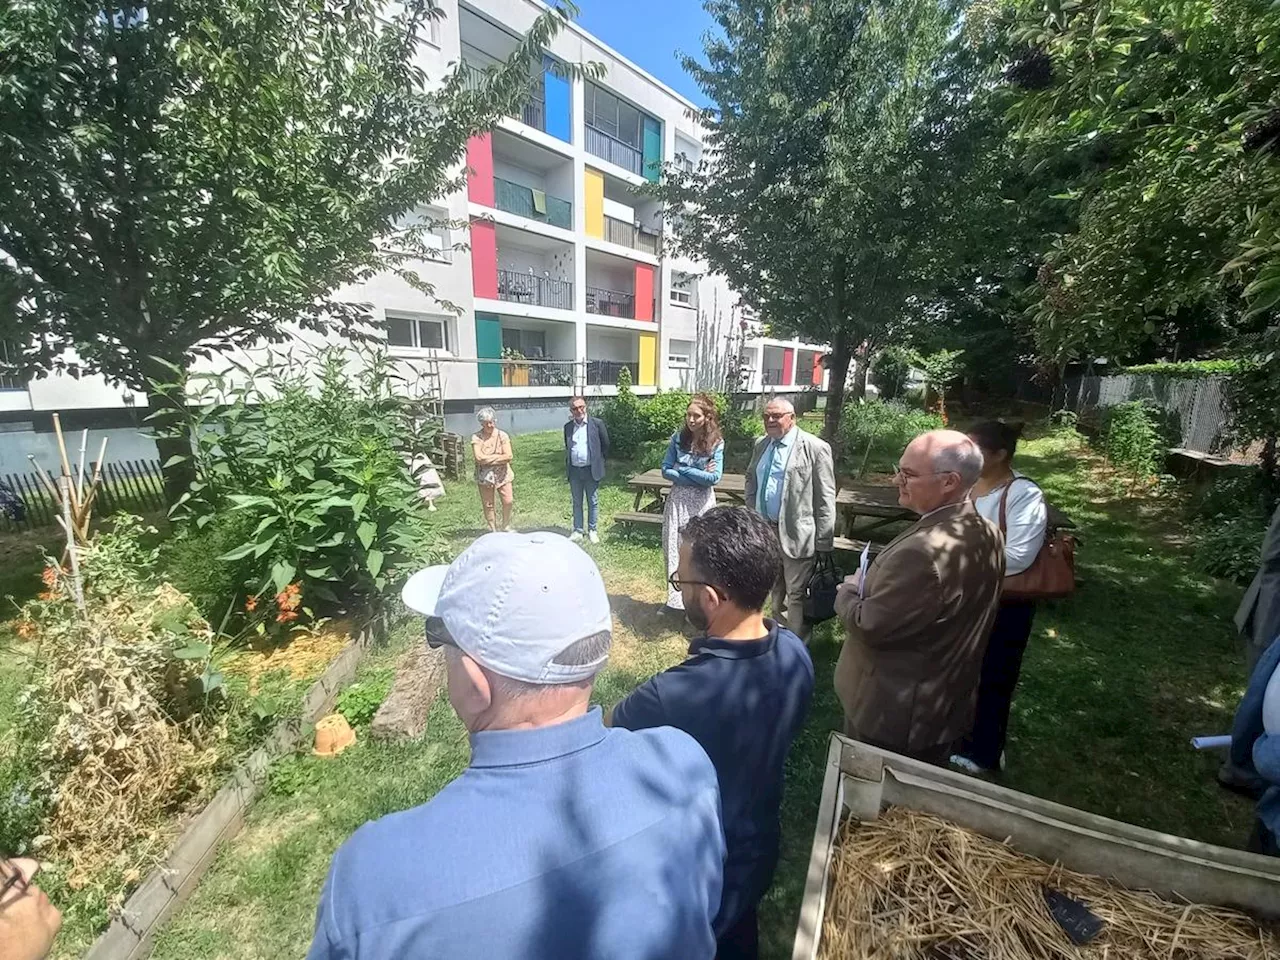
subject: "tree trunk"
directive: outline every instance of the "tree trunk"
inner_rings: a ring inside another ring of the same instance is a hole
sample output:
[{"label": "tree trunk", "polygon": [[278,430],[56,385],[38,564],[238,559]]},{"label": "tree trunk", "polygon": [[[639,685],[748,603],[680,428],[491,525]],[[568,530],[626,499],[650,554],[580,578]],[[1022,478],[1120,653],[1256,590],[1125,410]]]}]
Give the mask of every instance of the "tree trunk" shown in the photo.
[{"label": "tree trunk", "polygon": [[845,396],[845,384],[852,355],[846,334],[840,332],[832,339],[832,349],[828,362],[829,383],[822,436],[833,448],[837,446],[838,429]]},{"label": "tree trunk", "polygon": [[[188,490],[197,477],[192,454],[192,447],[185,414],[185,388],[176,385],[171,394],[151,387],[146,391],[148,414],[147,426],[156,432],[155,441],[161,466],[165,499],[171,507]],[[183,374],[179,379],[172,370],[160,364],[147,364],[147,382],[173,384],[176,379],[185,380],[186,368],[185,360],[176,362]],[[186,458],[178,462],[170,463],[176,457]]]},{"label": "tree trunk", "polygon": [[869,373],[869,367],[867,351],[861,349],[853,359],[854,365],[854,378],[850,393],[850,398],[859,401],[865,400]]}]

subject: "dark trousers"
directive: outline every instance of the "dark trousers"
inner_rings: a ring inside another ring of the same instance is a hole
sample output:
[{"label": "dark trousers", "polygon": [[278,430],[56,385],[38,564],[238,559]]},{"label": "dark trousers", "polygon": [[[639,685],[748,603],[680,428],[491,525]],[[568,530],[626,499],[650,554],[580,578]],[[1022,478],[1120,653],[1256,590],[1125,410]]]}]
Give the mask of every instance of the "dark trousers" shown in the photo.
[{"label": "dark trousers", "polygon": [[[598,518],[598,492],[599,482],[593,478],[591,466],[571,466],[567,469],[571,492],[574,529],[581,532],[587,529],[596,530]],[[584,495],[587,501],[587,521],[589,526],[584,527],[583,506]]]},{"label": "dark trousers", "polygon": [[1250,852],[1257,853],[1273,857],[1280,857],[1280,843],[1276,835],[1270,830],[1266,826],[1260,818],[1255,818],[1253,831],[1246,848]]},{"label": "dark trousers", "polygon": [[752,905],[719,939],[717,945],[716,960],[757,960],[759,947],[758,940],[758,926],[757,907]]},{"label": "dark trousers", "polygon": [[997,770],[1005,748],[1012,699],[1018,682],[1023,658],[1028,643],[1036,605],[1031,601],[1006,601],[1001,604],[990,633],[981,671],[976,714],[972,732],[961,744],[960,753],[984,769]]}]

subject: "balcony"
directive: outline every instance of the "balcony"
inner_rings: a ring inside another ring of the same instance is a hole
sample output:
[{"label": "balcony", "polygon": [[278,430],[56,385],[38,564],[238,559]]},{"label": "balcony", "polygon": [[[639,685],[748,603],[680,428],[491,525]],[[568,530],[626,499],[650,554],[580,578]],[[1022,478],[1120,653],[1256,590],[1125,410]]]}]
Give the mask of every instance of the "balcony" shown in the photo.
[{"label": "balcony", "polygon": [[586,382],[588,386],[616,386],[621,372],[624,368],[629,371],[632,384],[639,384],[639,362],[629,362],[598,360],[589,360],[586,364]]},{"label": "balcony", "polygon": [[[573,230],[572,204],[568,201],[501,178],[494,177],[495,203],[497,209],[568,230]],[[541,210],[539,210],[538,194],[541,194]]]},{"label": "balcony", "polygon": [[635,319],[635,294],[602,288],[587,286],[586,291],[586,309],[588,313],[624,319]]},{"label": "balcony", "polygon": [[585,127],[585,146],[586,152],[631,172],[639,176],[643,174],[643,155],[641,150],[587,123]]},{"label": "balcony", "polygon": [[[508,115],[512,118],[541,131],[546,132],[546,112],[541,80],[531,78],[529,95],[521,107]],[[463,64],[465,89],[479,92],[484,88],[486,68],[476,63],[464,59]]]},{"label": "balcony", "polygon": [[655,257],[660,256],[661,238],[658,234],[645,230],[633,224],[605,215],[604,220],[604,232],[606,241],[639,250]]},{"label": "balcony", "polygon": [[498,298],[502,300],[568,310],[574,309],[573,285],[570,281],[541,277],[534,274],[505,269],[498,269]]},{"label": "balcony", "polygon": [[502,387],[573,387],[575,372],[578,365],[575,361],[562,361],[528,360],[516,357],[502,360]]},{"label": "balcony", "polygon": [[764,386],[776,386],[784,384],[784,371],[780,368],[765,368],[762,375],[762,382]]}]

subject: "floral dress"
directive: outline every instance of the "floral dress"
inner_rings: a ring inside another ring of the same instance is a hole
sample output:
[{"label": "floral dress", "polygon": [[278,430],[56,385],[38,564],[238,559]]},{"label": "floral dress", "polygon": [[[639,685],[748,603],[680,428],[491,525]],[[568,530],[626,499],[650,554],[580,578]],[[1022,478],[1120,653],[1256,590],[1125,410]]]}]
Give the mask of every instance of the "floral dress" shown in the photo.
[{"label": "floral dress", "polygon": [[[681,532],[691,518],[703,514],[715,505],[714,485],[721,479],[723,468],[723,441],[709,455],[697,454],[680,446],[680,435],[677,431],[671,438],[662,467],[663,476],[672,481],[673,485],[666,500],[663,522],[663,542],[668,578],[677,571],[679,559],[679,543]],[[671,587],[668,579],[667,606],[679,610],[684,610],[681,592]]]}]

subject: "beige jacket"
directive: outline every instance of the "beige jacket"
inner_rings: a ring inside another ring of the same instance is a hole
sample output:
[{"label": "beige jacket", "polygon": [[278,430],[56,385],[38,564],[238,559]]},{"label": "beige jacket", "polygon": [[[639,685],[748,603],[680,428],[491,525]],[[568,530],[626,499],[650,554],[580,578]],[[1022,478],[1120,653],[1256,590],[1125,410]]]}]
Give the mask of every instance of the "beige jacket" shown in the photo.
[{"label": "beige jacket", "polygon": [[844,708],[849,735],[897,752],[920,753],[958,740],[969,732],[974,714],[981,666],[989,631],[996,614],[1005,566],[1003,539],[998,528],[979,515],[971,501],[965,499],[922,518],[881,552],[868,571],[862,598],[852,586],[841,586],[835,605],[846,630],[846,639],[835,670],[835,687]]},{"label": "beige jacket", "polygon": [[[830,446],[823,440],[796,427],[797,435],[784,472],[781,510],[779,517],[779,535],[784,554],[791,559],[812,558],[819,551],[831,551],[834,536],[836,488],[833,459]],[[745,477],[745,504],[756,510],[759,490],[757,470],[761,457],[771,441],[766,435],[756,441]]]}]

